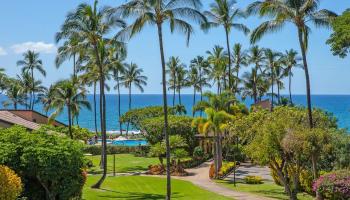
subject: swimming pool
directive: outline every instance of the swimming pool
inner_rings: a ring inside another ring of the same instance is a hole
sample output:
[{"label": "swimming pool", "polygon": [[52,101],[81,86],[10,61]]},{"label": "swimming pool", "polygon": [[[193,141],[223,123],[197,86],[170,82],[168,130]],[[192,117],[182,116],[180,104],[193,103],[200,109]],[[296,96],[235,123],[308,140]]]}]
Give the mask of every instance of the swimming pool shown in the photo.
[{"label": "swimming pool", "polygon": [[[131,147],[136,146],[141,146],[139,145],[143,146],[148,145],[148,142],[145,140],[116,140],[107,139],[107,144],[117,146],[127,146]],[[100,139],[98,141],[100,144],[102,140]]]},{"label": "swimming pool", "polygon": [[148,144],[146,140],[124,140],[120,141],[114,141],[113,140],[112,145],[119,146],[144,146]]}]

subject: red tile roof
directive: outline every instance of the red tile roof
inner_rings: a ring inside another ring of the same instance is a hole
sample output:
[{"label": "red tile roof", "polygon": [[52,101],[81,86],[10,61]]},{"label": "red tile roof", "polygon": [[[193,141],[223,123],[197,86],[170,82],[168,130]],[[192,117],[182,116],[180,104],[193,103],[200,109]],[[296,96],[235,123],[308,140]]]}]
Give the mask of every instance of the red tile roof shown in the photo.
[{"label": "red tile roof", "polygon": [[36,123],[29,121],[18,116],[8,111],[3,110],[1,111],[0,112],[0,120],[13,125],[20,125],[31,130],[36,130],[40,128],[40,125]]}]

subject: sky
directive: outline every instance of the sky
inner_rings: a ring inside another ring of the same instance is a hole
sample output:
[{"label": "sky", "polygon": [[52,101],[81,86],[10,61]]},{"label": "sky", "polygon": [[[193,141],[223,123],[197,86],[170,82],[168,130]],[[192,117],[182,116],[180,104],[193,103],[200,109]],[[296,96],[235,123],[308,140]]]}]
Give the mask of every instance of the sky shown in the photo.
[{"label": "sky", "polygon": [[[93,3],[94,0],[1,0],[0,25],[0,67],[5,68],[7,74],[13,77],[20,73],[20,67],[16,66],[16,62],[21,59],[23,52],[29,49],[39,52],[47,74],[46,79],[39,74],[34,75],[43,81],[44,85],[48,86],[56,81],[70,77],[72,69],[72,62],[65,62],[58,70],[55,66],[54,62],[58,45],[54,39],[55,33],[59,31],[67,13],[75,8],[81,3]],[[349,79],[350,71],[350,58],[341,59],[332,55],[330,47],[325,44],[332,30],[324,29],[316,29],[314,26],[310,36],[308,57],[311,79],[312,94],[350,94],[350,83]],[[128,53],[127,62],[133,62],[143,69],[145,74],[148,78],[148,84],[145,88],[145,94],[161,94],[161,83],[160,60],[157,33],[155,27],[147,27],[146,29],[128,42]],[[192,37],[189,46],[186,45],[185,37],[177,33],[172,34],[165,27],[164,40],[166,58],[173,56],[179,56],[183,63],[189,64],[190,60],[199,55],[206,56],[206,51],[211,49],[216,45],[225,46],[225,37],[223,28],[216,28],[204,34],[195,24],[195,33]],[[296,29],[293,25],[288,25],[281,31],[264,37],[258,44],[259,46],[269,48],[283,52],[292,48],[299,51]],[[320,8],[327,8],[339,14],[343,12],[346,8],[350,8],[350,0],[321,0]],[[294,94],[305,94],[305,83],[304,72],[300,69],[294,72],[292,89]],[[232,31],[230,38],[231,47],[234,43],[241,43],[245,49],[250,48],[249,37],[240,32]],[[265,20],[257,17],[238,20],[245,24],[252,30]],[[100,5],[118,6],[126,0],[99,0]],[[237,0],[237,7],[244,9],[254,0]],[[203,10],[207,9],[212,0],[203,0]],[[188,88],[181,93],[192,94],[192,89]],[[141,93],[133,88],[133,94]],[[128,93],[124,88],[121,93]],[[281,92],[286,94],[287,90]],[[108,92],[115,93],[115,91]]]}]

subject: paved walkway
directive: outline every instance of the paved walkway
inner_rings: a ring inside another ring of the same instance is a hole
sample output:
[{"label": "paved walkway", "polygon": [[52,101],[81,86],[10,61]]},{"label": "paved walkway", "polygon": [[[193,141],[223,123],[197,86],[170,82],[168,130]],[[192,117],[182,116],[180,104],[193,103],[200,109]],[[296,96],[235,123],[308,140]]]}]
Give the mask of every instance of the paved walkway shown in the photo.
[{"label": "paved walkway", "polygon": [[186,169],[186,171],[190,173],[190,175],[185,177],[171,177],[173,178],[188,181],[204,189],[224,196],[232,198],[236,200],[273,200],[270,198],[262,197],[257,195],[243,192],[240,192],[232,190],[220,185],[220,184],[216,183],[210,179],[208,174],[211,162],[206,162],[196,168],[190,169]]},{"label": "paved walkway", "polygon": [[[258,176],[262,177],[264,181],[271,182],[273,181],[273,179],[270,174],[270,170],[268,167],[258,166],[254,165],[250,163],[241,163],[240,167],[237,169],[236,174],[236,179],[239,180],[243,180],[245,176],[249,175],[254,176]],[[233,173],[232,173],[226,177],[225,180],[228,180],[233,181]]]}]

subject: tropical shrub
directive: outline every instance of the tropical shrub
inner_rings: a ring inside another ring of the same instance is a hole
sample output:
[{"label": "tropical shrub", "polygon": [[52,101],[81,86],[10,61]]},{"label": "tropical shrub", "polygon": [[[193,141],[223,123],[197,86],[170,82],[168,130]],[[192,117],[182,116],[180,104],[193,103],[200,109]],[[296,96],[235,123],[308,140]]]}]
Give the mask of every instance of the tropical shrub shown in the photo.
[{"label": "tropical shrub", "polygon": [[8,167],[3,165],[0,165],[0,199],[3,200],[14,200],[21,194],[22,190],[22,183],[20,177],[18,177],[16,173]]},{"label": "tropical shrub", "polygon": [[[170,135],[178,135],[182,137],[185,141],[186,145],[186,150],[192,155],[193,151],[196,146],[197,141],[195,135],[197,134],[196,129],[192,128],[191,124],[192,122],[192,118],[187,116],[179,116],[169,115],[168,121],[169,125],[169,131]],[[141,123],[141,130],[143,130],[147,133],[145,136],[148,142],[153,145],[160,142],[164,139],[163,136],[164,117],[156,117],[154,118],[150,118],[144,119]]]},{"label": "tropical shrub", "polygon": [[334,200],[346,200],[350,199],[350,171],[348,170],[343,170],[339,171],[335,171],[328,174],[322,176],[314,182],[313,186],[313,190],[316,192],[317,191],[321,194],[323,198]]},{"label": "tropical shrub", "polygon": [[50,133],[36,132],[29,132],[24,128],[15,126],[10,128],[0,130],[0,163],[9,167],[19,174],[24,184],[24,189],[23,196],[33,199],[58,199],[66,200],[74,198],[79,198],[86,178],[84,175],[85,161],[82,150],[82,144],[67,137]]},{"label": "tropical shrub", "polygon": [[[163,107],[161,106],[151,106],[149,107],[139,108],[130,110],[122,115],[120,121],[123,123],[130,122],[131,125],[136,129],[140,130],[142,126],[142,121],[149,118],[160,117],[164,115]],[[168,110],[168,114],[175,114],[173,108],[169,107]]]},{"label": "tropical shrub", "polygon": [[233,171],[236,166],[235,162],[226,162],[228,163],[223,163],[223,164],[219,171],[219,176],[220,178],[224,177]]},{"label": "tropical shrub", "polygon": [[263,180],[261,176],[245,176],[244,178],[244,182],[247,184],[262,184],[263,182]]},{"label": "tropical shrub", "polygon": [[204,152],[202,148],[203,147],[198,146],[194,148],[193,154],[193,158],[196,159],[201,160],[204,156]]},{"label": "tropical shrub", "polygon": [[[87,143],[87,141],[95,135],[94,133],[85,128],[82,128],[78,126],[72,126],[72,129],[73,139],[78,140],[85,141],[83,142]],[[39,131],[48,132],[46,131],[51,131],[64,134],[68,136],[69,134],[69,128],[60,126],[61,127],[56,127],[49,125],[43,125],[45,126],[41,126]]]}]

